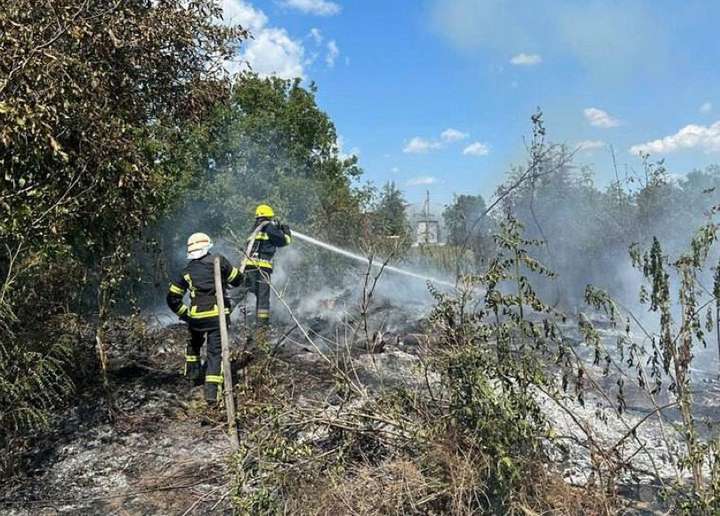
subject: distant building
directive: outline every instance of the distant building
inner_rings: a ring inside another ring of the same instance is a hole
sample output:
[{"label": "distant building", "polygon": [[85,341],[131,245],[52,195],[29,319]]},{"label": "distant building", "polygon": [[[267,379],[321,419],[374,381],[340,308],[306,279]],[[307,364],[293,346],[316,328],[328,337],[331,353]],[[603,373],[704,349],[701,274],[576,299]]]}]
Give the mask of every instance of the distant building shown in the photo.
[{"label": "distant building", "polygon": [[417,246],[422,245],[441,245],[440,221],[430,210],[430,195],[428,190],[427,195],[421,211],[414,217],[415,240],[413,245]]}]

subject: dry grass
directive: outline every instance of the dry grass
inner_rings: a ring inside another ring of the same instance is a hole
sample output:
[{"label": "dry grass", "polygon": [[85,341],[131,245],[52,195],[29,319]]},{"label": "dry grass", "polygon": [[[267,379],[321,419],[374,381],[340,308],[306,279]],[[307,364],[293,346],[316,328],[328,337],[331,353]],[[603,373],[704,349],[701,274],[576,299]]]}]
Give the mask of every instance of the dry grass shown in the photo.
[{"label": "dry grass", "polygon": [[343,467],[327,468],[315,475],[285,487],[285,513],[324,516],[346,514],[359,516],[374,515],[448,514],[459,515],[491,514],[544,515],[609,515],[618,513],[617,498],[592,489],[586,489],[570,486],[557,474],[538,463],[534,473],[518,484],[521,488],[502,507],[494,497],[492,472],[493,468],[487,457],[479,453],[465,450],[449,439],[431,444],[427,449],[416,454],[399,452],[378,464],[362,461]]}]

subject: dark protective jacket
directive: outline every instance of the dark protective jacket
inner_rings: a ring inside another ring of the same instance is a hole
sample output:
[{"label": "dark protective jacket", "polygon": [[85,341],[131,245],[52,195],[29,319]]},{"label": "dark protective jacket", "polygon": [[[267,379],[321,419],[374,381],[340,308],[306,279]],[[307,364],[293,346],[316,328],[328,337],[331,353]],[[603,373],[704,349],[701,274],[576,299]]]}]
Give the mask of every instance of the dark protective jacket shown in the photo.
[{"label": "dark protective jacket", "polygon": [[[205,329],[219,327],[218,319],[219,311],[217,306],[214,276],[214,255],[209,253],[203,257],[195,260],[191,260],[170,285],[166,300],[169,307],[179,316],[190,323],[191,328],[200,328]],[[242,282],[242,276],[238,268],[234,267],[224,256],[220,255],[220,265],[223,289],[229,286],[239,286]],[[226,315],[230,313],[231,308],[229,299],[226,292],[223,292]],[[187,290],[190,295],[190,307],[186,306],[183,299]]]},{"label": "dark protective jacket", "polygon": [[[290,229],[284,225],[279,225],[274,221],[259,217],[256,221],[253,232],[260,226],[265,224],[256,235],[254,244],[251,250],[250,255],[246,260],[246,270],[250,270],[259,268],[269,272],[273,267],[273,259],[277,248],[286,246],[292,242],[292,235]],[[248,243],[252,236],[252,234],[248,239]]]}]

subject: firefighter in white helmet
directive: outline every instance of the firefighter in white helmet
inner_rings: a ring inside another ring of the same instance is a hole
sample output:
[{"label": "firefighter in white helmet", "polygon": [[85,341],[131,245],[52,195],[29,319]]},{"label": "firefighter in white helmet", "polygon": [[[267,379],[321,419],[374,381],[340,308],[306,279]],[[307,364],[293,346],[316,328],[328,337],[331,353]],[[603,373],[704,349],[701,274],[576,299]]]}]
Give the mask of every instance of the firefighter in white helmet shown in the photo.
[{"label": "firefighter in white helmet", "polygon": [[[190,261],[170,285],[167,297],[167,305],[183,320],[189,324],[190,338],[186,353],[185,375],[194,382],[200,382],[202,371],[200,353],[203,342],[206,342],[205,398],[209,405],[215,405],[220,398],[223,377],[221,373],[221,349],[219,312],[216,301],[213,255],[209,253],[214,243],[206,233],[195,233],[187,240],[187,257]],[[228,286],[239,286],[242,282],[242,276],[238,268],[234,267],[224,256],[220,255],[220,261],[223,290]],[[231,307],[227,294],[223,292],[225,300],[225,311],[228,320]],[[184,294],[189,291],[190,304],[189,308],[184,302]]]}]

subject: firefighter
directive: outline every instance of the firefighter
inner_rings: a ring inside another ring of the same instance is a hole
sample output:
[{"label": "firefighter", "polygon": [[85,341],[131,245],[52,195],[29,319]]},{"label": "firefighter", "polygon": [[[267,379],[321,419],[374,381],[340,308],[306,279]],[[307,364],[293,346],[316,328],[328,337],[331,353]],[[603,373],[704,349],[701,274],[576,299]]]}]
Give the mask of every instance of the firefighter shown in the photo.
[{"label": "firefighter", "polygon": [[270,284],[273,267],[273,259],[277,248],[291,244],[292,236],[289,226],[277,222],[272,208],[265,204],[259,204],[255,212],[256,217],[252,233],[248,238],[248,244],[254,237],[254,243],[250,249],[249,255],[245,259],[245,274],[244,283],[247,290],[255,295],[256,301],[256,337],[258,341],[264,341],[267,337],[270,325]]},{"label": "firefighter", "polygon": [[[216,301],[216,294],[214,276],[214,256],[209,252],[213,245],[209,236],[203,233],[195,233],[187,240],[187,257],[190,261],[170,285],[166,304],[189,326],[190,338],[186,351],[185,376],[194,382],[200,382],[202,374],[200,350],[204,342],[206,343],[206,366],[204,396],[209,405],[214,406],[220,398],[223,380],[221,369],[221,346],[219,312]],[[239,269],[231,265],[225,257],[220,254],[220,265],[223,287],[238,286],[242,283],[242,276]],[[227,294],[223,291],[226,316],[229,321],[230,303]],[[190,304],[189,308],[184,302],[185,291],[189,292]]]}]

